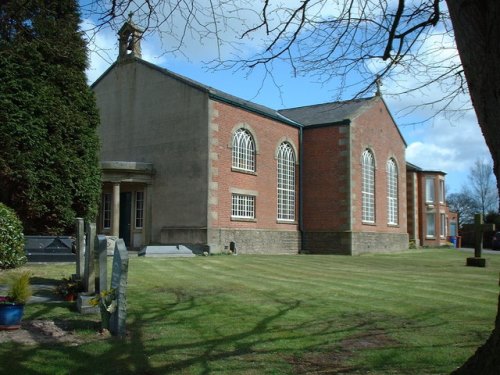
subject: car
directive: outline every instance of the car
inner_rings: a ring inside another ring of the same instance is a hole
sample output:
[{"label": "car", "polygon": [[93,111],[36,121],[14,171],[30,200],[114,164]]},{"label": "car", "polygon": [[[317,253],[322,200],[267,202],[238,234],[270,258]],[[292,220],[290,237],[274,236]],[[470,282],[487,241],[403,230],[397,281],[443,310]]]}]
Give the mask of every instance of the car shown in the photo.
[{"label": "car", "polygon": [[492,239],[492,246],[491,246],[493,250],[500,250],[500,231],[495,233]]}]

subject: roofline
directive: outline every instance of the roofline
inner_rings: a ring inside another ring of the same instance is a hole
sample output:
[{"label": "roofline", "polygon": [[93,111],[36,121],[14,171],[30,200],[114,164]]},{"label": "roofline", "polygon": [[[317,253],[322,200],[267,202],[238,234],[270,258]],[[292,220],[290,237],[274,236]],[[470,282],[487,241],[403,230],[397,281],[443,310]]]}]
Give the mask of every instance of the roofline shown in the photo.
[{"label": "roofline", "polygon": [[274,116],[270,114],[253,107],[244,105],[243,103],[239,103],[234,101],[230,99],[217,94],[210,90],[208,92],[209,98],[218,101],[234,106],[238,108],[241,108],[268,118],[279,121],[288,125],[300,128],[304,127],[304,125],[294,121],[276,112],[276,115]]},{"label": "roofline", "polygon": [[344,119],[339,121],[326,123],[320,124],[307,125],[303,125],[304,130],[317,128],[321,128],[333,126],[348,126],[351,124],[351,120],[349,119]]},{"label": "roofline", "polygon": [[[134,61],[145,65],[169,77],[192,87],[207,94],[209,98],[215,100],[240,108],[280,122],[298,128],[302,127],[303,125],[282,115],[277,111],[268,107],[269,110],[275,112],[274,116],[257,108],[258,104],[249,101],[245,101],[256,106],[239,103],[229,98],[232,95],[219,90],[214,89],[209,86],[205,85],[173,72],[167,69],[154,64],[135,56],[128,59],[120,61],[116,61],[89,87],[93,88],[117,65],[122,64],[126,64]],[[226,97],[217,93],[218,92],[228,96]]]},{"label": "roofline", "polygon": [[406,149],[408,145],[400,130],[398,125],[391,113],[385,101],[381,95],[375,95],[374,98],[378,98],[381,100],[385,107],[398,132],[405,146]]}]

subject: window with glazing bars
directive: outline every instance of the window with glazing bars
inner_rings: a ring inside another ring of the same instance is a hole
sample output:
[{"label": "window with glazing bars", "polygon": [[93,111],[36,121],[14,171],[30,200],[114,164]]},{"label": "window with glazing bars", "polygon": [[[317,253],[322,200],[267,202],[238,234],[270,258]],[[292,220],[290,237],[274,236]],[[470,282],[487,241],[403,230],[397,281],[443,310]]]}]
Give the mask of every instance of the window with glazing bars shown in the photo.
[{"label": "window with glazing bars", "polygon": [[255,144],[253,139],[249,132],[244,129],[238,129],[235,133],[233,137],[232,148],[232,167],[242,170],[255,172]]},{"label": "window with glazing bars", "polygon": [[242,218],[251,219],[255,218],[255,196],[247,195],[236,194],[232,194],[232,217],[237,218]]},{"label": "window with glazing bars", "polygon": [[136,211],[135,220],[135,227],[139,229],[143,228],[144,222],[144,192],[140,191],[136,191],[136,199],[135,204],[136,202],[136,206],[135,213]]},{"label": "window with glazing bars", "polygon": [[373,223],[375,222],[375,168],[373,154],[368,150],[364,150],[362,157],[362,222]]},{"label": "window with glazing bars", "polygon": [[390,159],[387,164],[387,202],[388,220],[388,224],[398,224],[398,173],[396,164],[393,159]]},{"label": "window with glazing bars", "polygon": [[104,193],[102,196],[102,224],[104,229],[108,229],[111,228],[111,193]]},{"label": "window with glazing bars", "polygon": [[277,215],[279,220],[288,220],[293,221],[295,218],[295,158],[293,150],[290,144],[285,142],[280,145],[278,152],[277,169],[277,190],[278,200]]}]

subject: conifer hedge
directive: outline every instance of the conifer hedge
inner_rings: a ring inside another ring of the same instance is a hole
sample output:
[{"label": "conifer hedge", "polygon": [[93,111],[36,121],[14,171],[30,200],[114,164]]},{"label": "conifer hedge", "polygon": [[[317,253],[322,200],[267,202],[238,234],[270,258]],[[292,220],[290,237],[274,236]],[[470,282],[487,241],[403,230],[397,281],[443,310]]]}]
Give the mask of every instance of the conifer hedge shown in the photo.
[{"label": "conifer hedge", "polygon": [[95,219],[100,191],[100,172],[98,164],[98,143],[97,129],[99,118],[94,96],[86,81],[87,51],[85,42],[79,30],[80,17],[77,4],[74,0],[16,0],[0,3],[0,192],[0,200],[15,210],[22,221],[26,234],[62,234],[72,230],[75,217],[79,216],[90,220]]}]

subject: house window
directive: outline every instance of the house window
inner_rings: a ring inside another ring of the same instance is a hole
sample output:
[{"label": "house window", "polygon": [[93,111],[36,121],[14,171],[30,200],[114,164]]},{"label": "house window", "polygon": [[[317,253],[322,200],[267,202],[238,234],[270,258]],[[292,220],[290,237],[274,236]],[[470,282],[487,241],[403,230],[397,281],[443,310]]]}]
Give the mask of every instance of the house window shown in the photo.
[{"label": "house window", "polygon": [[247,195],[236,194],[232,194],[232,218],[252,219],[256,218],[255,217],[255,196]]},{"label": "house window", "polygon": [[435,228],[435,214],[433,213],[428,213],[427,215],[426,213],[427,225],[426,227],[427,229],[426,237],[430,238],[434,238],[436,233]]},{"label": "house window", "polygon": [[440,216],[440,237],[445,239],[447,230],[446,219],[446,215],[443,213],[441,213]]},{"label": "house window", "polygon": [[443,204],[444,204],[445,200],[445,181],[442,179],[440,179],[439,182],[439,202]]},{"label": "house window", "polygon": [[255,172],[255,144],[253,139],[251,135],[247,130],[243,129],[238,129],[235,133],[233,137],[232,148],[232,167],[246,171]]},{"label": "house window", "polygon": [[425,190],[426,196],[426,202],[429,203],[434,203],[435,199],[434,179],[434,178],[431,177],[429,178],[430,177],[426,178],[426,192]]},{"label": "house window", "polygon": [[375,223],[375,165],[373,155],[370,150],[364,150],[362,157],[362,221],[368,223]]},{"label": "house window", "polygon": [[387,164],[387,196],[388,224],[398,224],[398,173],[396,164],[393,159],[390,159]]},{"label": "house window", "polygon": [[102,197],[102,223],[103,229],[110,229],[111,227],[111,200],[112,194],[110,193],[104,193]]},{"label": "house window", "polygon": [[136,191],[135,210],[135,226],[138,230],[139,229],[143,228],[144,222],[144,192],[140,191],[138,191],[137,193]]},{"label": "house window", "polygon": [[284,142],[280,146],[278,151],[277,172],[277,178],[278,208],[278,220],[286,220],[293,221],[295,218],[295,159],[293,149],[289,143]]}]

